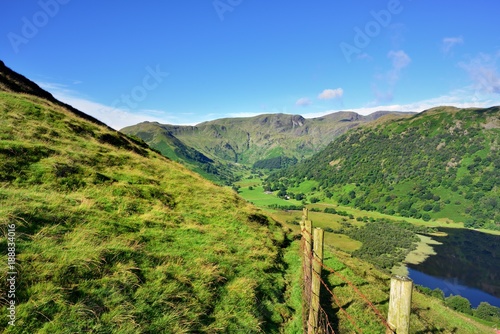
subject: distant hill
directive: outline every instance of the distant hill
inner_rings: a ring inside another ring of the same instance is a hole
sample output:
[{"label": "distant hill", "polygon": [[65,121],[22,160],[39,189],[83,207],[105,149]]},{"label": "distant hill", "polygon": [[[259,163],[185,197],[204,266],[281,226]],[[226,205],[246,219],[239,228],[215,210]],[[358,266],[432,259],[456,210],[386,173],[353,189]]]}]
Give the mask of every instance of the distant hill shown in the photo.
[{"label": "distant hill", "polygon": [[[108,128],[98,121],[58,101],[31,81],[7,68],[0,63],[0,226],[4,236],[10,231],[10,239],[0,238],[1,259],[5,270],[0,271],[3,320],[0,324],[0,333],[248,333],[262,332],[277,333],[282,321],[283,297],[280,249],[284,236],[280,226],[260,213],[229,189],[220,187],[153,151],[144,143]],[[13,249],[15,243],[16,266],[8,271],[16,271],[15,299],[7,297],[7,251]],[[15,301],[15,327],[7,324],[9,300]],[[186,156],[201,160],[209,159],[187,149]]]},{"label": "distant hill", "polygon": [[327,148],[305,161],[271,177],[269,183],[285,182],[287,188],[306,180],[316,180],[321,191],[319,196],[332,195],[341,204],[403,216],[428,219],[435,218],[447,218],[465,223],[466,227],[483,227],[500,230],[500,107],[482,109],[459,109],[451,107],[440,107],[425,111],[412,117],[373,124],[350,131],[329,144]]},{"label": "distant hill", "polygon": [[207,156],[196,149],[187,145],[176,137],[169,131],[157,127],[155,123],[149,123],[145,122],[134,127],[134,131],[121,131],[127,133],[132,137],[142,140],[165,156],[174,161],[182,163],[189,169],[198,173],[204,177],[219,184],[224,184],[228,185],[235,181],[234,167],[223,161],[215,160]]},{"label": "distant hill", "polygon": [[307,119],[299,115],[275,114],[267,114],[246,118],[227,118],[201,123],[195,126],[181,126],[146,122],[124,128],[122,132],[137,136],[155,148],[160,149],[160,144],[167,136],[173,136],[181,141],[185,145],[191,147],[213,159],[253,166],[254,164],[275,158],[284,158],[301,160],[314,154],[325,147],[334,139],[348,130],[373,121],[387,115],[402,117],[410,117],[412,113],[391,112],[381,111],[368,116],[362,116],[353,112],[337,112],[319,118]]}]

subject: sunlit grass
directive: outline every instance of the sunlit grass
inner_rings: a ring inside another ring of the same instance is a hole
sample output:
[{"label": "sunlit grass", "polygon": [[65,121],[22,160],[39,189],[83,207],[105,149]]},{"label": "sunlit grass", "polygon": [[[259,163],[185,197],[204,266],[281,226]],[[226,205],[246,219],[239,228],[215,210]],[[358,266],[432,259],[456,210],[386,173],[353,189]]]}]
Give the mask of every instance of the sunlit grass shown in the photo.
[{"label": "sunlit grass", "polygon": [[[281,273],[280,245],[284,240],[284,233],[279,226],[267,218],[251,219],[258,211],[239,197],[233,190],[217,186],[181,166],[137,145],[121,135],[79,119],[61,108],[34,97],[0,92],[0,131],[2,135],[0,169],[0,230],[5,234],[7,224],[16,224],[19,282],[17,289],[17,319],[15,327],[0,325],[4,333],[73,333],[77,332],[122,333],[263,332],[276,333],[284,320],[281,315],[284,280]],[[5,237],[1,239],[0,248],[6,249]],[[1,260],[6,263],[6,252],[2,252]],[[0,312],[8,314],[4,303]],[[6,274],[2,271],[0,278],[4,280]],[[5,285],[0,294],[5,297]]]}]

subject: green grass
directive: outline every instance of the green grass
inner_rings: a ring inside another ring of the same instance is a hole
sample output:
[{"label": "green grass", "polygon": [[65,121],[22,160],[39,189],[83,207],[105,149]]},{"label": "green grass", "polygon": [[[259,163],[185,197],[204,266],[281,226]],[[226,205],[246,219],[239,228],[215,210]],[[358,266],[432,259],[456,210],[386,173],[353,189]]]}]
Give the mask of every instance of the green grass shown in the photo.
[{"label": "green grass", "polygon": [[[81,119],[61,107],[37,98],[24,95],[0,92],[0,227],[4,236],[8,224],[15,224],[18,280],[16,294],[17,318],[15,328],[0,322],[0,331],[7,333],[220,333],[234,332],[257,333],[277,333],[288,314],[283,303],[282,292],[285,288],[280,248],[284,240],[283,230],[239,197],[230,189],[217,186],[183,167],[149,150],[145,145],[105,128]],[[2,251],[0,261],[7,264],[7,251]],[[0,249],[7,250],[6,238],[0,240]],[[2,299],[6,296],[6,284],[0,287]],[[0,312],[7,315],[6,304],[2,301]],[[7,273],[2,270],[0,279],[5,281]]]},{"label": "green grass", "polygon": [[301,183],[300,183],[298,187],[292,188],[289,190],[295,193],[311,193],[313,188],[318,186],[318,182],[313,180],[308,180]]},{"label": "green grass", "polygon": [[240,192],[240,196],[241,196],[248,201],[255,205],[259,207],[266,207],[273,204],[278,205],[301,205],[301,202],[292,199],[288,200],[282,199],[277,197],[273,194],[266,194],[262,186],[258,186],[251,190],[247,187],[241,188]]}]

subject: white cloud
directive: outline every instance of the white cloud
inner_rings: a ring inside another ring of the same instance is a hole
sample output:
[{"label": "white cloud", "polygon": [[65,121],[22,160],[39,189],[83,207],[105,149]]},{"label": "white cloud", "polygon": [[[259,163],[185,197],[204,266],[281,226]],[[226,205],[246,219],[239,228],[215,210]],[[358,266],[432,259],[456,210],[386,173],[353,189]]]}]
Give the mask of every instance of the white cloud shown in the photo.
[{"label": "white cloud", "polygon": [[[260,112],[236,112],[234,113],[229,113],[224,115],[224,117],[237,118],[248,118],[258,116],[264,114]],[[217,116],[216,114],[215,116]]]},{"label": "white cloud", "polygon": [[459,66],[463,68],[470,76],[476,90],[487,93],[500,94],[500,76],[497,70],[496,64],[498,59],[500,58],[500,52],[494,55],[485,54],[481,53],[467,63],[463,62],[459,63]]},{"label": "white cloud", "polygon": [[330,99],[340,98],[342,97],[344,92],[342,88],[338,88],[336,89],[326,89],[321,93],[318,96],[319,99],[327,100]]},{"label": "white cloud", "polygon": [[159,110],[139,110],[136,112],[132,112],[123,109],[101,104],[79,96],[77,92],[70,90],[67,86],[55,83],[38,82],[39,86],[48,91],[57,99],[99,120],[114,129],[119,130],[124,127],[134,125],[141,122],[148,121],[164,123],[171,123],[178,122],[178,117],[172,116],[167,114],[163,111]]},{"label": "white cloud", "polygon": [[459,108],[471,108],[475,107],[480,108],[485,108],[500,105],[500,99],[497,95],[478,93],[472,86],[453,91],[445,95],[434,98],[403,104],[381,104],[374,106],[370,106],[348,109],[344,109],[328,110],[321,112],[302,114],[303,117],[308,118],[312,118],[324,116],[331,113],[342,111],[352,111],[362,115],[368,115],[374,112],[383,110],[386,111],[421,112],[428,109],[440,106],[453,106]]},{"label": "white cloud", "polygon": [[459,45],[464,43],[463,37],[459,36],[461,37],[453,37],[443,38],[442,43],[442,49],[443,53],[448,54],[454,46]]},{"label": "white cloud", "polygon": [[298,106],[308,106],[312,104],[312,102],[309,98],[305,97],[298,99],[295,104]]}]

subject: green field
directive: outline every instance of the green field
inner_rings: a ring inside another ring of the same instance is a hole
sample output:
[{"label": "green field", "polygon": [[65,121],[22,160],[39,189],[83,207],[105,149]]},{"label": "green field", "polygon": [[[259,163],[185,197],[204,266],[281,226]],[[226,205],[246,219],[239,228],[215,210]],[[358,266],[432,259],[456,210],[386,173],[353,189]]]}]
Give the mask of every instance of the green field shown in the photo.
[{"label": "green field", "polygon": [[240,195],[249,202],[257,206],[257,207],[266,208],[270,205],[274,205],[273,204],[286,206],[291,205],[301,205],[301,202],[297,201],[293,199],[287,200],[276,197],[275,194],[269,194],[265,193],[262,186],[258,186],[251,190],[247,187],[242,187],[239,192]]}]

